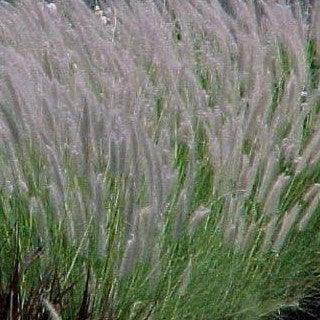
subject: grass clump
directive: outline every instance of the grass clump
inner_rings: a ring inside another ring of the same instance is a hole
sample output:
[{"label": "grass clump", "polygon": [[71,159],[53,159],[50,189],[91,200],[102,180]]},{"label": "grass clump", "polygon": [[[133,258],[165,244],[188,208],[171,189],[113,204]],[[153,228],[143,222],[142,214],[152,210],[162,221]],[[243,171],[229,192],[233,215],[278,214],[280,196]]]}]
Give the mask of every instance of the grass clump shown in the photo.
[{"label": "grass clump", "polygon": [[163,5],[152,1],[140,2],[113,1],[94,14],[81,1],[58,1],[52,6],[30,0],[0,5],[0,162],[0,258],[0,319],[267,319],[287,308],[305,308],[301,298],[318,289],[319,263],[320,136],[319,113],[319,5],[312,8],[311,21],[305,22],[298,3],[294,8],[281,4],[245,1],[228,3],[228,12],[216,1],[165,1]]}]

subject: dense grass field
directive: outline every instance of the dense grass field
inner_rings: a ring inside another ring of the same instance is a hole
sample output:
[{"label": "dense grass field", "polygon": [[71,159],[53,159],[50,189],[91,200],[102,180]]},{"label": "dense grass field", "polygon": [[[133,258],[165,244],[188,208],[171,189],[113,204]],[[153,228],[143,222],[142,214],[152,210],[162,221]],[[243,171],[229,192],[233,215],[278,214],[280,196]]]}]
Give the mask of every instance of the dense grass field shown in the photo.
[{"label": "dense grass field", "polygon": [[298,2],[272,1],[227,1],[227,12],[218,0],[112,1],[92,11],[80,0],[56,1],[53,6],[37,0],[20,0],[12,4],[0,3],[0,319],[155,320],[179,319],[232,320],[280,319],[289,308],[293,312],[302,311],[311,318],[314,311],[303,299],[319,294],[320,258],[320,92],[319,87],[320,51],[320,3],[301,9]]}]

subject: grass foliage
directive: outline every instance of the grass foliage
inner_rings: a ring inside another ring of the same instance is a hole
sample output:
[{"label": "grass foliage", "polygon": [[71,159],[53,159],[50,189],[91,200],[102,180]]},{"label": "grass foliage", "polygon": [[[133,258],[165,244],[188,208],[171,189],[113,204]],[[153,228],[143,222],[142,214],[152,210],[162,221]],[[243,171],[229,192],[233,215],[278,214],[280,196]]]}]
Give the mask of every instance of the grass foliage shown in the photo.
[{"label": "grass foliage", "polygon": [[33,0],[22,0],[14,4],[2,3],[0,7],[0,258],[0,319],[157,319],[267,319],[284,307],[302,308],[298,301],[316,287],[319,277],[320,211],[320,93],[319,89],[320,49],[320,7],[316,2],[311,12],[312,19],[307,24],[298,4],[289,7],[282,1],[228,1],[228,14],[217,0],[176,1],[111,1],[102,21],[100,13],[94,15],[80,0],[56,1],[56,8]]}]

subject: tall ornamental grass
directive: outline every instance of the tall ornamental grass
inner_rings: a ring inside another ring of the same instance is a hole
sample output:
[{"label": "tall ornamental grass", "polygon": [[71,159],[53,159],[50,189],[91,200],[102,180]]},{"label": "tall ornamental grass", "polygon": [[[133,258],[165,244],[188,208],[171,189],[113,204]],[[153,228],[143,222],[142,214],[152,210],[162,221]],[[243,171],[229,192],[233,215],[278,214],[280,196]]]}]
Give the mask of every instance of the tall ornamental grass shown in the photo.
[{"label": "tall ornamental grass", "polygon": [[316,2],[311,12],[312,20],[307,23],[297,2],[290,7],[283,1],[228,1],[228,14],[217,0],[109,1],[109,6],[94,14],[79,0],[57,1],[54,6],[33,0],[21,0],[12,5],[4,2],[0,6],[0,285],[0,319],[156,319],[269,319],[284,307],[301,308],[300,299],[310,293],[319,281],[320,209],[320,93],[319,89],[320,5]]}]

